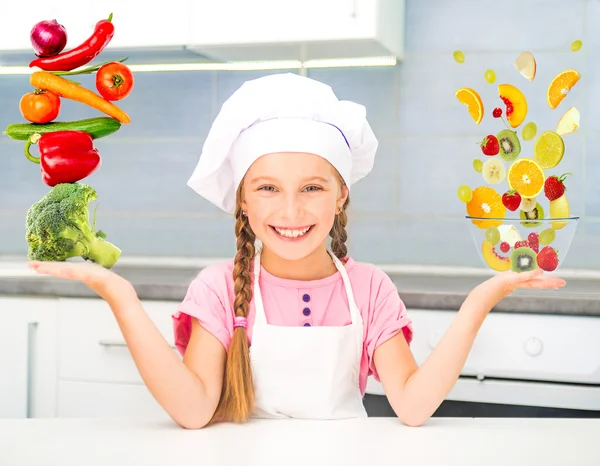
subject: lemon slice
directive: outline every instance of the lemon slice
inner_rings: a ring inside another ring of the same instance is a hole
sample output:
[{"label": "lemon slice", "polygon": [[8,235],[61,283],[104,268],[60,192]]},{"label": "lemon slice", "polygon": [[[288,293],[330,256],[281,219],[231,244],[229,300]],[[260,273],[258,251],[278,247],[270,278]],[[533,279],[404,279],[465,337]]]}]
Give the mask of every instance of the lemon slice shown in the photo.
[{"label": "lemon slice", "polygon": [[536,141],[534,147],[534,160],[544,170],[553,168],[557,166],[563,158],[565,147],[562,137],[554,131],[546,131],[539,136]]},{"label": "lemon slice", "polygon": [[556,133],[562,136],[569,134],[575,131],[579,128],[580,124],[580,114],[577,108],[572,107],[562,116],[557,125]]}]

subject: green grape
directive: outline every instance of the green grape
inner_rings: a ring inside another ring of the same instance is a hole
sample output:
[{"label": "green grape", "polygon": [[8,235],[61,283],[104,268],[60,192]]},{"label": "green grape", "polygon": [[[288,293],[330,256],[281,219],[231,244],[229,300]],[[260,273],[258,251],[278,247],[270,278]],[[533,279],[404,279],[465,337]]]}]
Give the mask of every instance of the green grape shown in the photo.
[{"label": "green grape", "polygon": [[475,159],[473,162],[473,168],[474,168],[476,172],[481,173],[482,171],[483,162],[479,159]]},{"label": "green grape", "polygon": [[537,131],[537,127],[535,123],[533,122],[529,122],[523,127],[522,132],[522,138],[527,141],[534,139],[536,135]]},{"label": "green grape", "polygon": [[467,203],[472,199],[472,191],[470,187],[466,185],[461,185],[458,189],[458,196],[459,198],[462,202]]},{"label": "green grape", "polygon": [[496,80],[496,74],[493,69],[489,69],[485,72],[484,77],[485,79],[488,83],[493,84]]},{"label": "green grape", "polygon": [[552,243],[554,241],[555,237],[555,232],[553,229],[549,228],[542,231],[539,236],[539,243],[543,245],[548,245]]},{"label": "green grape", "polygon": [[580,40],[575,40],[571,45],[571,50],[574,52],[576,52],[580,50],[582,46],[582,41]]},{"label": "green grape", "polygon": [[454,60],[459,63],[463,63],[465,58],[463,52],[456,50],[455,52],[454,50],[453,56]]},{"label": "green grape", "polygon": [[487,241],[494,245],[498,244],[500,241],[500,234],[499,230],[495,227],[491,227],[486,230],[485,237]]}]

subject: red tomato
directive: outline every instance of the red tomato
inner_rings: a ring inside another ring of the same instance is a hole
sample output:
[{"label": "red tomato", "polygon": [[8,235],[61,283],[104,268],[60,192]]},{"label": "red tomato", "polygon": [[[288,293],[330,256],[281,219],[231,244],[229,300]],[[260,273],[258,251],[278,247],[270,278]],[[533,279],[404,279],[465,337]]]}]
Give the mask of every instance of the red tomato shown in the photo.
[{"label": "red tomato", "polygon": [[60,111],[61,103],[59,96],[52,92],[44,90],[36,90],[26,94],[21,99],[19,105],[20,111],[24,118],[33,123],[37,123],[41,124],[48,123],[57,118]]},{"label": "red tomato", "polygon": [[112,101],[120,100],[126,98],[132,90],[134,83],[133,75],[130,69],[125,65],[119,62],[111,62],[100,67],[96,74],[96,87],[101,96],[107,100]]}]

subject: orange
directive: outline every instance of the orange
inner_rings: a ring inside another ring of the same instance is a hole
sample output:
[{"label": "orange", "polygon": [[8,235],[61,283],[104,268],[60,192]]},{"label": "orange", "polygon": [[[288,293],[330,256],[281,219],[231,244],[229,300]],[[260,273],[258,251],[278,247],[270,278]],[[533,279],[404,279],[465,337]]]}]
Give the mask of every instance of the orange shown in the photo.
[{"label": "orange", "polygon": [[531,159],[524,158],[515,161],[509,168],[507,178],[508,184],[510,188],[517,191],[522,197],[533,198],[540,194],[544,187],[545,179],[544,172],[538,163]]},{"label": "orange", "polygon": [[574,70],[567,70],[558,74],[549,85],[547,92],[547,101],[551,109],[556,109],[575,84],[579,81],[580,77],[579,73]]},{"label": "orange", "polygon": [[[506,213],[506,208],[502,202],[501,195],[492,188],[485,186],[481,186],[472,191],[472,199],[467,203],[466,207],[468,215],[472,217],[503,219]],[[502,224],[502,220],[487,221],[477,220],[472,220],[472,223],[482,229],[494,226],[498,226]]]},{"label": "orange", "polygon": [[466,105],[471,116],[478,125],[482,121],[484,113],[484,106],[481,98],[478,93],[474,90],[470,88],[460,88],[455,94],[458,99],[462,104]]}]

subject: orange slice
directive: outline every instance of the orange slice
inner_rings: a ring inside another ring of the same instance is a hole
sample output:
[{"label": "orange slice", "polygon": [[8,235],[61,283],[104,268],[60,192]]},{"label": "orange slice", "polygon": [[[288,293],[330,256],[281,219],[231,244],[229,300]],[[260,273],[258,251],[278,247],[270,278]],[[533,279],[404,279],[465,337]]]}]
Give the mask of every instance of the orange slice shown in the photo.
[{"label": "orange slice", "polygon": [[578,72],[574,70],[567,70],[558,74],[549,85],[547,92],[547,101],[551,109],[557,108],[558,106],[566,96],[579,80],[580,76]]},{"label": "orange slice", "polygon": [[484,113],[484,108],[482,100],[478,93],[474,90],[470,88],[461,88],[454,94],[460,102],[468,107],[468,110],[471,116],[478,125],[482,121]]},{"label": "orange slice", "polygon": [[545,179],[544,171],[533,159],[523,158],[516,161],[510,166],[507,177],[508,184],[510,188],[517,191],[522,197],[533,198],[540,194],[544,187]]},{"label": "orange slice", "polygon": [[[468,215],[472,217],[503,219],[506,213],[506,207],[503,205],[501,195],[492,188],[485,186],[480,186],[473,190],[471,200],[467,203],[466,207]],[[494,226],[498,226],[502,224],[502,220],[487,221],[479,220],[471,220],[473,224],[482,229]]]}]

